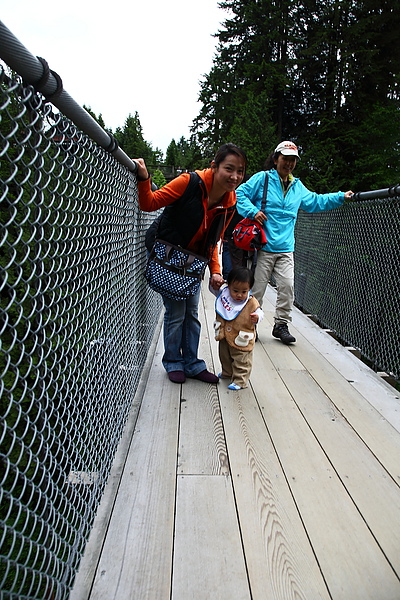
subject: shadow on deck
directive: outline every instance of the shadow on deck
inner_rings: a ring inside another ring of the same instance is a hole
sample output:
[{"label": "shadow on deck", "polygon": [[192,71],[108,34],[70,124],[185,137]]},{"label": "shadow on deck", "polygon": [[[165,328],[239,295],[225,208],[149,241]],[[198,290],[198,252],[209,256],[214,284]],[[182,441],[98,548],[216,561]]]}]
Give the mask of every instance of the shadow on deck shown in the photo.
[{"label": "shadow on deck", "polygon": [[[268,288],[263,308],[266,316],[259,329],[259,340],[255,349],[251,388],[237,392],[229,391],[224,380],[216,387],[190,379],[182,386],[170,383],[161,365],[162,342],[159,338],[146,381],[136,402],[70,599],[74,600],[167,600],[243,600],[317,600],[400,600],[400,402],[397,392],[299,311],[295,310],[291,329],[298,341],[289,348],[270,336],[273,319],[274,291]],[[218,372],[217,343],[212,339],[213,297],[206,290],[201,307],[202,330],[201,355]]]}]

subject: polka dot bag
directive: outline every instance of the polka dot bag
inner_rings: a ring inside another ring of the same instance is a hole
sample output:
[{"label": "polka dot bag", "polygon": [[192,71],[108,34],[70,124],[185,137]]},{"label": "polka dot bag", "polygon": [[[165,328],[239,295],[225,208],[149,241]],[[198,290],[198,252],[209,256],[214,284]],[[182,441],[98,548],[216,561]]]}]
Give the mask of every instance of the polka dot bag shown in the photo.
[{"label": "polka dot bag", "polygon": [[155,291],[171,299],[178,300],[184,300],[191,296],[195,295],[198,291],[208,263],[207,259],[182,248],[165,241],[157,239],[149,256],[146,267],[145,273],[145,277],[150,287]]}]

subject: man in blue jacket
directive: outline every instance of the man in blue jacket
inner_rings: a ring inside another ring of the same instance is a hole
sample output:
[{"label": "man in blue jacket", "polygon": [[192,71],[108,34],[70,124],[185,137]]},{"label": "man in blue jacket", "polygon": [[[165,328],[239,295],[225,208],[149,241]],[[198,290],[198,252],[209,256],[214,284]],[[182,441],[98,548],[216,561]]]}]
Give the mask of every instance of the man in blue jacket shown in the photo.
[{"label": "man in blue jacket", "polygon": [[[277,297],[272,335],[287,345],[297,340],[289,333],[288,325],[290,321],[294,298],[294,264],[293,255],[295,242],[294,229],[299,209],[309,212],[318,212],[332,209],[340,206],[353,195],[353,191],[318,194],[307,189],[300,180],[291,175],[299,158],[297,145],[290,141],[282,141],[267,160],[267,170],[256,173],[236,190],[237,198],[237,210],[242,217],[254,219],[263,226],[267,237],[267,242],[258,253],[253,294],[261,306],[266,287],[273,273],[277,286]],[[260,210],[265,177],[269,177],[265,213]]]}]

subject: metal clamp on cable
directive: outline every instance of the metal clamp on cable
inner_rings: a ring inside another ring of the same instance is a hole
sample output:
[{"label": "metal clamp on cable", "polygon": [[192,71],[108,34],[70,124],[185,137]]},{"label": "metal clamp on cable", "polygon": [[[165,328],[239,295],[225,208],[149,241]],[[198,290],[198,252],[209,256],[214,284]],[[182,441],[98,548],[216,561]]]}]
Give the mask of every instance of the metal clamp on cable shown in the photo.
[{"label": "metal clamp on cable", "polygon": [[[38,61],[42,64],[43,70],[41,77],[35,82],[31,83],[31,84],[37,92],[42,93],[46,100],[52,101],[60,96],[63,90],[63,85],[61,77],[54,71],[51,70],[47,62],[44,58],[37,56]],[[50,94],[45,92],[45,88],[46,88],[49,82],[50,74],[53,76],[56,82],[56,88],[54,92]],[[23,82],[26,84],[26,81]]]},{"label": "metal clamp on cable", "polygon": [[44,91],[43,90],[46,86],[48,82],[50,74],[50,70],[49,66],[47,62],[44,58],[37,56],[37,58],[42,65],[43,69],[43,72],[41,78],[36,82],[33,85],[36,91],[40,92]]},{"label": "metal clamp on cable", "polygon": [[389,193],[388,194],[389,197],[398,196],[400,195],[400,184],[391,186],[390,187],[388,190]]},{"label": "metal clamp on cable", "polygon": [[110,138],[110,143],[106,148],[105,146],[105,150],[111,153],[118,149],[119,145],[118,146],[118,142],[114,136],[114,135],[108,132],[108,134]]},{"label": "metal clamp on cable", "polygon": [[51,94],[44,94],[46,100],[51,101],[52,101],[59,97],[63,91],[63,85],[61,77],[54,71],[50,70],[50,72],[56,80],[57,86],[55,91]]}]

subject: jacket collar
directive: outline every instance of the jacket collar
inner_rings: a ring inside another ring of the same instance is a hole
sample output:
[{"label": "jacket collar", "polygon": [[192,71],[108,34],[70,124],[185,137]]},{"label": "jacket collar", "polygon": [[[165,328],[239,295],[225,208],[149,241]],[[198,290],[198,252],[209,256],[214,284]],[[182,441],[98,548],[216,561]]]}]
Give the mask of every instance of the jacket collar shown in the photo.
[{"label": "jacket collar", "polygon": [[[196,172],[200,177],[203,181],[206,187],[208,194],[210,191],[212,186],[214,175],[211,168],[208,168],[203,170],[196,170]],[[227,208],[236,205],[236,192],[235,191],[231,192],[226,192],[221,203],[215,206],[215,208],[220,207]]]},{"label": "jacket collar", "polygon": [[[280,182],[280,177],[276,169],[270,169],[272,170],[268,171],[270,177],[271,177],[277,181],[278,182]],[[290,186],[291,186],[299,179],[297,178],[291,174],[289,176]]]}]

